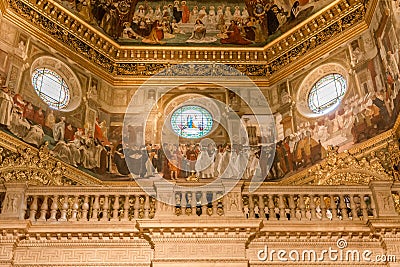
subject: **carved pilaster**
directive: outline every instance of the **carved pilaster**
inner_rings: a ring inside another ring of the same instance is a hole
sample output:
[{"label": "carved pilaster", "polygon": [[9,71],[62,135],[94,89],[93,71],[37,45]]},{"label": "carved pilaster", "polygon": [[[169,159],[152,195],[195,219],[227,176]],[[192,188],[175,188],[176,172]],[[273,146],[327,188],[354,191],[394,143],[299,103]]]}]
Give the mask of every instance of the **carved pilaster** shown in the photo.
[{"label": "carved pilaster", "polygon": [[400,262],[399,264],[398,259],[400,259],[400,238],[399,234],[389,233],[387,233],[382,236],[382,245],[385,250],[385,254],[387,258],[386,260],[387,262],[387,266],[392,267],[400,267]]},{"label": "carved pilaster", "polygon": [[385,217],[389,217],[398,216],[397,212],[396,212],[394,203],[393,198],[391,192],[392,181],[371,181],[369,185],[371,189],[375,203],[375,206],[378,218]]},{"label": "carved pilaster", "polygon": [[225,216],[230,217],[235,217],[244,218],[242,197],[241,188],[244,182],[240,182],[235,185],[233,184],[237,182],[236,180],[223,179],[222,182],[226,189],[226,192],[230,191],[224,196],[225,202]]},{"label": "carved pilaster", "polygon": [[25,204],[25,192],[27,188],[27,184],[24,182],[20,183],[16,182],[15,183],[11,182],[9,183],[5,182],[4,185],[6,189],[6,193],[4,201],[2,204],[1,214],[0,215],[0,219],[18,219],[23,220],[25,212],[24,210]]},{"label": "carved pilaster", "polygon": [[156,218],[172,216],[173,214],[173,210],[174,208],[172,204],[174,200],[174,185],[165,181],[157,181],[159,182],[154,182],[154,188],[155,186],[157,196],[156,207],[157,212],[155,214]]}]

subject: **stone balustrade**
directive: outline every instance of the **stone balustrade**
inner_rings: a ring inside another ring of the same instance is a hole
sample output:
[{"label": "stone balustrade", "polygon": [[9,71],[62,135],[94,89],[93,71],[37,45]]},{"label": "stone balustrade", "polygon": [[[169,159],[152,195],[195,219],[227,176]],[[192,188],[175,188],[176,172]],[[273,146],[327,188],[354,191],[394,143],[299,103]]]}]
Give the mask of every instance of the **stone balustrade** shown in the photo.
[{"label": "stone balustrade", "polygon": [[[394,183],[390,181],[372,181],[369,186],[279,186],[263,185],[254,192],[250,193],[248,184],[239,183],[231,191],[224,195],[222,188],[216,187],[203,192],[193,188],[166,184],[162,185],[155,183],[154,188],[144,191],[138,187],[60,186],[29,186],[24,183],[6,183],[1,189],[2,208],[0,217],[4,219],[12,219],[29,220],[33,222],[65,222],[69,221],[90,222],[97,221],[106,222],[131,221],[167,217],[172,218],[180,215],[184,216],[205,217],[222,217],[256,219],[262,219],[266,221],[297,222],[302,221],[358,221],[365,222],[371,219],[399,216],[398,212],[400,204],[400,183]],[[167,204],[163,203],[167,195],[169,199]]]},{"label": "stone balustrade", "polygon": [[181,189],[174,190],[174,200],[175,214],[178,215],[184,214],[189,215],[195,215],[202,216],[200,215],[216,216],[220,216],[224,215],[223,192],[221,188],[215,188],[214,190],[206,191],[193,190],[189,189]]},{"label": "stone balustrade", "polygon": [[50,187],[46,188],[40,187],[33,187],[26,190],[26,200],[23,206],[24,212],[24,218],[33,222],[38,221],[44,222],[67,221],[94,222],[92,221],[130,221],[138,219],[152,219],[155,215],[156,202],[154,196],[150,196],[141,190],[125,188],[114,188],[111,190],[107,190],[98,187],[88,188],[86,187],[79,189],[75,187]]},{"label": "stone balustrade", "polygon": [[366,220],[377,217],[372,190],[367,186],[338,186],[334,188],[331,186],[288,186],[284,187],[274,186],[264,186],[255,192],[243,194],[243,204],[244,216],[247,218],[262,218],[267,220],[294,221],[340,220]]}]

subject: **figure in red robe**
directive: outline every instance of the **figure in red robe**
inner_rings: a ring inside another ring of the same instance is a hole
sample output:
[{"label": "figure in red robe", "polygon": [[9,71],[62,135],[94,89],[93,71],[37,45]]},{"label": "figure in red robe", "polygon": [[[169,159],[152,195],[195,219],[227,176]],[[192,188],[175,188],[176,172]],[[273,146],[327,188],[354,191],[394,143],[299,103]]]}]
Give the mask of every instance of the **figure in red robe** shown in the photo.
[{"label": "figure in red robe", "polygon": [[15,94],[13,98],[14,103],[14,107],[16,107],[18,112],[21,114],[23,114],[26,104],[23,99],[21,95],[19,94]]},{"label": "figure in red robe", "polygon": [[228,38],[224,38],[219,41],[223,44],[230,44],[247,45],[252,43],[251,41],[246,39],[241,36],[240,31],[237,25],[237,22],[233,20],[231,20],[231,24],[229,27],[227,32]]},{"label": "figure in red robe", "polygon": [[32,122],[33,120],[34,122],[34,115],[35,111],[33,107],[32,103],[29,102],[25,107],[24,110],[23,116],[27,119]]},{"label": "figure in red robe", "polygon": [[182,17],[182,23],[188,23],[189,21],[190,16],[190,12],[189,8],[186,4],[186,1],[182,1],[181,3]]},{"label": "figure in red robe", "polygon": [[70,141],[74,140],[75,134],[75,130],[71,124],[70,123],[65,127],[65,131],[64,136],[65,141]]},{"label": "figure in red robe", "polygon": [[45,116],[43,112],[42,108],[39,107],[38,110],[35,111],[33,120],[35,123],[43,126],[45,122]]}]

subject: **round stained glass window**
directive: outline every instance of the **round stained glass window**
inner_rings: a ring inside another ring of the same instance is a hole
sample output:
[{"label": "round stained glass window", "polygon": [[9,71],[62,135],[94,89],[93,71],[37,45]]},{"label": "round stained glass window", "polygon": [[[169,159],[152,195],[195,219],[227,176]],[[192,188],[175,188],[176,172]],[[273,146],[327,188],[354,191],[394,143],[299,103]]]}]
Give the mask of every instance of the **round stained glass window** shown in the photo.
[{"label": "round stained glass window", "polygon": [[66,107],[69,103],[70,96],[70,91],[68,86],[65,80],[56,72],[52,70],[45,68],[38,68],[33,71],[32,76],[32,83],[35,90],[39,97],[51,107],[51,108],[60,110]]},{"label": "round stained glass window", "polygon": [[309,94],[308,99],[308,103],[309,107],[314,113],[321,114],[325,114],[335,109],[339,104],[346,92],[347,86],[346,79],[340,74],[334,73],[336,74],[329,74],[325,76],[316,82],[313,86]]},{"label": "round stained glass window", "polygon": [[184,106],[179,108],[174,111],[171,117],[171,125],[174,132],[180,136],[185,138],[194,139],[200,138],[209,134],[212,128],[213,124],[213,120],[212,116],[209,111],[199,106]]}]

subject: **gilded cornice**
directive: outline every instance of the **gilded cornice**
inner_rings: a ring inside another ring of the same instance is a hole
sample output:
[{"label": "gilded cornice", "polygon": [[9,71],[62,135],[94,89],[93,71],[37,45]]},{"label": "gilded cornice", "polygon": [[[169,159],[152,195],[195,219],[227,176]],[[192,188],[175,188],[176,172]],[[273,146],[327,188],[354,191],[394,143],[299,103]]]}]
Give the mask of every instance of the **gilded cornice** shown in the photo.
[{"label": "gilded cornice", "polygon": [[210,62],[226,64],[235,68],[257,81],[264,81],[271,84],[295,71],[363,31],[367,28],[378,1],[337,0],[264,47],[198,47],[132,46],[120,45],[100,31],[73,14],[53,0],[38,0],[40,2],[25,0],[0,0],[2,4],[7,6],[4,11],[4,16],[58,51],[70,55],[71,59],[113,84],[118,85],[136,84],[141,83],[140,78],[144,79],[167,68],[171,65],[183,63],[194,62],[198,64]]},{"label": "gilded cornice", "polygon": [[[337,184],[348,185],[361,184],[366,185],[372,180],[395,180],[400,178],[400,173],[396,172],[392,167],[400,163],[400,152],[398,144],[398,133],[400,129],[400,115],[396,121],[393,128],[364,142],[355,145],[347,151],[340,153],[332,149],[330,155],[321,162],[311,167],[285,178],[278,182],[266,182],[262,184],[269,187],[277,185],[279,186],[304,185],[317,184],[322,185]],[[59,160],[48,154],[43,148],[37,149],[10,135],[0,131],[0,149],[9,151],[8,155],[4,157],[4,153],[0,153],[0,185],[5,181],[4,176],[5,174],[19,170],[28,173],[32,167],[32,162],[43,162],[47,167],[40,173],[52,173],[46,176],[50,178],[44,182],[39,179],[31,182],[31,184],[35,184],[58,185],[52,172],[62,170],[62,176],[58,177],[75,184],[82,186],[91,186],[95,185],[108,186],[98,190],[113,190],[108,187],[116,188],[121,187],[119,190],[123,191],[122,187],[137,188],[137,184],[133,181],[129,182],[120,182],[102,181],[93,176]],[[329,177],[339,177],[340,179],[330,179]],[[341,174],[346,174],[344,178]],[[249,186],[246,181],[245,186]],[[83,187],[78,190],[84,190]],[[295,190],[299,190],[297,186]]]},{"label": "gilded cornice", "polygon": [[[362,143],[354,145],[351,149],[340,153],[332,147],[326,158],[320,163],[286,178],[278,182],[279,185],[291,185],[322,184],[367,184],[372,180],[378,179],[383,180],[393,180],[391,170],[383,168],[383,165],[388,166],[392,166],[391,161],[395,159],[395,154],[399,154],[399,149],[396,150],[393,146],[396,144],[396,138],[391,129]],[[381,153],[388,153],[394,157],[378,158],[377,151]],[[379,163],[379,166],[371,166],[371,160],[373,164]],[[379,171],[375,168],[379,167]]]},{"label": "gilded cornice", "polygon": [[6,182],[27,182],[34,185],[58,185],[67,184],[90,185],[97,185],[101,184],[101,181],[94,177],[76,168],[62,162],[50,155],[50,151],[45,147],[38,149],[31,146],[1,131],[0,132],[0,147],[1,151],[0,156],[0,179],[1,183]]}]

